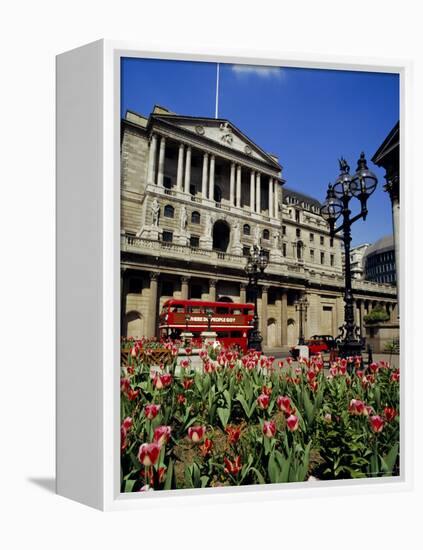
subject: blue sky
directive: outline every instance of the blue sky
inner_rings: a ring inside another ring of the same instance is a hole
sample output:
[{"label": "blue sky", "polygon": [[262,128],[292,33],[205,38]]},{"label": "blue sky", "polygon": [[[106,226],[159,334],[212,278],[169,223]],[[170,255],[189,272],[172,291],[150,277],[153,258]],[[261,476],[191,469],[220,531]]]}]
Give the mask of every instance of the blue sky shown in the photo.
[{"label": "blue sky", "polygon": [[[372,242],[392,231],[391,211],[389,197],[382,189],[384,182],[384,171],[371,164],[370,159],[399,118],[399,76],[394,74],[272,67],[268,68],[226,64],[220,64],[219,117],[228,119],[266,151],[276,154],[283,167],[283,176],[287,181],[285,185],[324,201],[328,182],[335,180],[339,172],[338,157],[345,156],[354,172],[361,151],[365,152],[371,168],[379,178],[378,188],[369,200],[369,214],[366,222],[357,222],[353,228],[353,244]],[[148,116],[155,104],[160,104],[179,114],[210,117],[215,116],[216,64],[210,63],[140,59],[127,58],[122,61],[122,115],[129,109]],[[352,210],[358,208],[358,201],[353,199]]]}]

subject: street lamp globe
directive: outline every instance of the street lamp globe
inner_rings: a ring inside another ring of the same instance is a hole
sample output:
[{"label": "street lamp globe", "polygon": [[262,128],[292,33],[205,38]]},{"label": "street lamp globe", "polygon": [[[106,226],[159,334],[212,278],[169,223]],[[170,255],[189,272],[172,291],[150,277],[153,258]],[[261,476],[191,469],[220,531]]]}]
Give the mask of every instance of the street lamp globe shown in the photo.
[{"label": "street lamp globe", "polygon": [[350,186],[352,181],[352,177],[349,172],[350,168],[347,162],[344,158],[340,158],[339,163],[340,169],[341,171],[333,187],[334,194],[337,198],[341,199],[349,196],[350,192]]},{"label": "street lamp globe", "polygon": [[352,195],[358,198],[362,199],[366,199],[375,191],[377,184],[377,178],[374,173],[369,170],[367,164],[366,158],[364,153],[362,152],[359,159],[357,163],[357,169],[350,186],[350,191]]},{"label": "street lamp globe", "polygon": [[336,221],[342,213],[343,206],[341,200],[335,196],[334,190],[332,185],[329,186],[326,199],[320,210],[321,215],[325,220],[327,222],[334,225]]},{"label": "street lamp globe", "polygon": [[253,275],[254,271],[254,266],[253,261],[252,263],[250,259],[248,259],[247,263],[244,268],[246,273],[248,276]]},{"label": "street lamp globe", "polygon": [[259,256],[259,260],[258,264],[261,271],[262,272],[265,270],[268,264],[268,258],[262,249]]}]

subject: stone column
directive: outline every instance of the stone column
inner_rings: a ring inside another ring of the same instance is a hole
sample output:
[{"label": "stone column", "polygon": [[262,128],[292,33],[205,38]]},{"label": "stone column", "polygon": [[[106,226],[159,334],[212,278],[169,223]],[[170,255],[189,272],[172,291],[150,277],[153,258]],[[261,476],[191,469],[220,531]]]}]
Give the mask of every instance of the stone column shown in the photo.
[{"label": "stone column", "polygon": [[260,331],[263,338],[263,345],[266,346],[267,344],[267,330],[268,310],[267,312],[268,306],[268,285],[262,285],[261,306],[260,327]]},{"label": "stone column", "polygon": [[364,300],[360,300],[360,333],[361,337],[365,337],[365,328],[364,323],[365,309]]},{"label": "stone column", "polygon": [[176,187],[178,191],[182,191],[183,183],[183,173],[184,151],[184,144],[181,143],[179,146],[178,158],[177,171],[177,180]]},{"label": "stone column", "polygon": [[235,163],[233,162],[231,163],[230,172],[230,203],[231,205],[235,205]]},{"label": "stone column", "polygon": [[158,175],[158,179],[157,183],[159,187],[160,186],[163,187],[164,171],[165,155],[166,139],[163,135],[160,140],[159,158]]},{"label": "stone column", "polygon": [[189,282],[190,278],[186,276],[182,276],[181,279],[181,299],[186,300],[188,299],[189,295]]},{"label": "stone column", "polygon": [[186,154],[185,169],[184,191],[188,194],[190,193],[190,189],[191,169],[191,147],[187,146]]},{"label": "stone column", "polygon": [[209,159],[208,153],[204,153],[203,158],[202,182],[202,194],[203,198],[207,198],[207,191],[208,171],[208,157]]},{"label": "stone column", "polygon": [[246,283],[241,283],[240,286],[240,303],[246,303]]},{"label": "stone column", "polygon": [[250,174],[250,208],[251,212],[255,212],[255,172],[252,170]]},{"label": "stone column", "polygon": [[157,324],[157,296],[158,280],[159,272],[150,272],[150,289],[149,304],[148,311],[149,309],[148,322],[148,332],[147,336],[152,337],[156,336]]},{"label": "stone column", "polygon": [[210,279],[209,284],[209,301],[216,301],[216,285],[217,281],[214,279]]},{"label": "stone column", "polygon": [[398,309],[398,307],[397,303],[393,302],[392,301],[391,306],[390,321],[393,322],[398,322],[398,317],[399,317],[397,309]]},{"label": "stone column", "polygon": [[214,200],[214,196],[215,170],[215,155],[211,155],[210,158],[210,162],[209,183],[209,200]]},{"label": "stone column", "polygon": [[121,269],[121,336],[127,336],[126,331],[125,321],[126,311],[126,305],[128,289],[129,278],[125,275],[126,269],[125,267]]},{"label": "stone column", "polygon": [[256,177],[256,213],[260,214],[261,212],[261,174],[257,172]]},{"label": "stone column", "polygon": [[156,134],[152,134],[150,144],[149,153],[148,170],[147,183],[152,185],[155,183],[156,161],[157,139]]},{"label": "stone column", "polygon": [[273,194],[273,179],[271,176],[269,179],[269,188],[268,207],[268,214],[270,218],[273,218],[274,217],[273,212],[274,201]]},{"label": "stone column", "polygon": [[288,319],[287,300],[287,292],[283,289],[281,296],[281,344],[282,346],[286,346],[288,342],[287,341],[287,323]]},{"label": "stone column", "polygon": [[274,194],[273,192],[274,200],[274,210],[273,212],[274,218],[279,219],[279,207],[278,188],[278,181],[275,179],[273,179],[274,187]]},{"label": "stone column", "polygon": [[242,170],[241,165],[238,165],[237,168],[236,190],[236,205],[239,209],[241,206],[241,180]]}]

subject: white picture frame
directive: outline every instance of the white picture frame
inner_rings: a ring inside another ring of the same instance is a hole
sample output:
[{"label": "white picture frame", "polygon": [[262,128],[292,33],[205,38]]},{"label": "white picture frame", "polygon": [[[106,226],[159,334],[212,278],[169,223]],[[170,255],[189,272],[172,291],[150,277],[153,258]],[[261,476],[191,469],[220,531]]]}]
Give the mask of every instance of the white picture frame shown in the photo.
[{"label": "white picture frame", "polygon": [[[104,511],[146,507],[227,501],[242,502],[250,498],[267,500],[349,494],[408,490],[412,485],[412,369],[405,323],[401,324],[401,473],[400,477],[278,485],[270,485],[120,494],[119,456],[120,426],[119,407],[120,319],[120,57],[152,58],[316,68],[399,73],[401,85],[400,131],[401,200],[405,209],[410,206],[411,189],[404,186],[405,175],[410,182],[411,167],[409,142],[411,111],[410,92],[412,67],[410,61],[285,54],[281,52],[270,52],[262,58],[249,51],[171,51],[165,47],[152,50],[137,44],[101,40],[57,56],[57,456],[57,493]],[[407,236],[411,222],[409,216],[401,216],[401,285],[400,314],[402,321],[408,315],[410,287],[404,267],[408,253]]]}]

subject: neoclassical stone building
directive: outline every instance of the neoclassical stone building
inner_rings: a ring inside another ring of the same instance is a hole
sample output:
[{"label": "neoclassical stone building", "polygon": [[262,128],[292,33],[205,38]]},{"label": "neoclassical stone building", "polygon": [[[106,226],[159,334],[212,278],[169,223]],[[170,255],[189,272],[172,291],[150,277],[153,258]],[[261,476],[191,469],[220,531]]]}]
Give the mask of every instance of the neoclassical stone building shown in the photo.
[{"label": "neoclassical stone building", "polygon": [[[337,334],[343,319],[341,243],[339,238],[330,239],[327,225],[319,214],[320,204],[317,200],[285,187],[281,164],[276,156],[265,151],[227,120],[177,115],[157,105],[148,118],[129,111],[122,121],[121,142],[121,242],[122,334],[135,337],[158,335],[157,319],[162,303],[171,297],[242,302],[248,301],[244,268],[250,247],[257,243],[269,254],[269,264],[262,280],[258,309],[265,347],[278,348],[296,344],[299,332],[299,320],[294,301],[307,294],[309,306],[305,328],[305,337],[315,334]],[[364,314],[381,302],[394,317],[396,304],[395,289],[388,285],[356,281],[357,322],[361,327]]]}]

